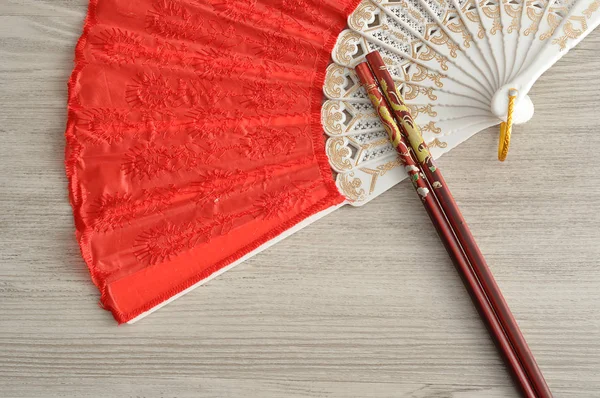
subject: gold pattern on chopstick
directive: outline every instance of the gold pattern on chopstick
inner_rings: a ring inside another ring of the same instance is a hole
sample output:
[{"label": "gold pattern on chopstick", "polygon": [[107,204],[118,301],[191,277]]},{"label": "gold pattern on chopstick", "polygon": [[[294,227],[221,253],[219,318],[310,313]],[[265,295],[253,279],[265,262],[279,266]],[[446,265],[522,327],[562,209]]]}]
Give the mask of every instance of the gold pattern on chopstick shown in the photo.
[{"label": "gold pattern on chopstick", "polygon": [[420,130],[414,119],[411,115],[410,110],[406,105],[402,96],[398,90],[397,86],[393,87],[388,87],[385,78],[381,78],[380,83],[383,92],[395,113],[399,123],[401,123],[402,130],[414,151],[419,162],[423,164],[431,157],[428,149],[425,144]]},{"label": "gold pattern on chopstick", "polygon": [[398,147],[401,142],[401,134],[397,124],[385,105],[386,104],[382,105],[378,98],[371,94],[368,95],[371,101],[376,108],[381,119],[384,127],[394,148]]}]

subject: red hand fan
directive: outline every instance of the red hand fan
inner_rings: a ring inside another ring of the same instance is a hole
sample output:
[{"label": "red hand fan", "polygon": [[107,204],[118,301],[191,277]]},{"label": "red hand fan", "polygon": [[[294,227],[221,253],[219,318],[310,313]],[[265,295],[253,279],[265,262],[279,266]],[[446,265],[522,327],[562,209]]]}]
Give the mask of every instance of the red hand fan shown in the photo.
[{"label": "red hand fan", "polygon": [[325,152],[321,122],[322,86],[332,47],[358,0],[251,0],[228,2],[221,0],[200,1],[190,0],[91,0],[83,35],[76,49],[76,67],[70,80],[66,162],[78,238],[84,258],[101,293],[101,303],[120,323],[135,320],[333,209],[344,201],[335,184]]}]

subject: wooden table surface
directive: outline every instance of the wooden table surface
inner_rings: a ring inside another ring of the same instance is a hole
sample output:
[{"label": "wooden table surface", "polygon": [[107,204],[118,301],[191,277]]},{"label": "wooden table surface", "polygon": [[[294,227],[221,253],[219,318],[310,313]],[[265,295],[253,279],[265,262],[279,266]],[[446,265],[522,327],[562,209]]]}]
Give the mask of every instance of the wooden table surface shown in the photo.
[{"label": "wooden table surface", "polygon": [[[133,326],[117,327],[109,313],[98,308],[98,294],[91,282],[76,245],[63,168],[66,84],[86,8],[86,0],[1,0],[0,5],[0,329],[0,397],[457,397],[518,397],[499,356],[434,231],[418,227],[428,219],[407,183],[401,184],[361,209],[343,208]],[[440,160],[448,181],[556,397],[600,397],[600,163],[593,158],[600,149],[600,31],[596,31],[543,76],[530,94],[538,110],[532,121],[516,129],[513,148],[505,165],[496,161],[497,130],[484,131]],[[427,250],[427,258],[410,253]]]}]

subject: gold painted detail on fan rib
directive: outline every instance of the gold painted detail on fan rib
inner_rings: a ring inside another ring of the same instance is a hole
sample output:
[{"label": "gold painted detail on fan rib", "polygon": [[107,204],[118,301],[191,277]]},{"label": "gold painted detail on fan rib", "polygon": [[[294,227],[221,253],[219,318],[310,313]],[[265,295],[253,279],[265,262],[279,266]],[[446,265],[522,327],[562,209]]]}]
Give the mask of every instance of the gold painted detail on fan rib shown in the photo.
[{"label": "gold painted detail on fan rib", "polygon": [[[428,37],[431,42],[437,45],[445,45],[449,50],[451,57],[455,58],[458,56],[457,52],[460,48],[446,33],[446,32],[438,28],[437,35],[432,36]],[[428,32],[430,27],[427,27]]]},{"label": "gold painted detail on fan rib", "polygon": [[478,31],[477,35],[478,39],[484,39],[485,35],[485,30],[481,22],[479,15],[474,7],[475,7],[475,0],[469,0],[461,9],[464,15],[472,22],[476,23],[478,26]]},{"label": "gold painted detail on fan rib", "polygon": [[350,31],[346,31],[341,39],[339,43],[336,47],[336,56],[341,62],[345,64],[349,64],[352,60],[352,55],[356,52],[355,50],[360,44],[361,37],[358,33]]},{"label": "gold painted detail on fan rib", "polygon": [[472,41],[473,43],[473,36],[469,33],[467,28],[460,18],[456,18],[456,22],[454,23],[449,20],[450,15],[448,14],[444,21],[445,26],[452,32],[456,33],[461,35],[463,39],[463,44],[465,48],[470,48]]},{"label": "gold painted detail on fan rib", "polygon": [[327,68],[326,75],[324,86],[324,91],[327,96],[331,98],[339,98],[341,94],[342,87],[345,81],[344,76],[343,76],[345,68],[334,63],[333,63]]},{"label": "gold painted detail on fan rib", "polygon": [[[529,36],[531,34],[535,34],[539,28],[539,25],[544,14],[544,10],[545,10],[548,4],[548,0],[527,0],[525,5],[526,9],[526,14],[531,22],[527,29],[523,32],[525,36]],[[542,7],[540,9],[534,5],[537,3],[542,3]]]},{"label": "gold painted detail on fan rib", "polygon": [[433,93],[435,92],[433,87],[425,87],[419,86],[404,82],[396,82],[397,86],[403,88],[402,93],[405,100],[412,100],[416,99],[420,95],[426,96],[429,100],[434,101],[438,99],[437,95]]},{"label": "gold painted detail on fan rib", "polygon": [[502,26],[501,22],[500,11],[498,5],[494,4],[489,4],[491,0],[481,0],[479,5],[483,13],[487,18],[492,20],[492,26],[489,32],[491,35],[495,35],[502,30]]},{"label": "gold painted detail on fan rib", "polygon": [[443,149],[448,147],[448,144],[445,142],[441,141],[437,138],[434,139],[434,140],[427,144],[429,148],[433,148],[437,147]]},{"label": "gold painted detail on fan rib", "polygon": [[432,121],[428,123],[428,124],[420,126],[422,132],[431,132],[435,134],[439,134],[443,131],[441,129],[437,127],[435,122]]},{"label": "gold painted detail on fan rib", "polygon": [[366,193],[362,186],[362,182],[360,178],[354,178],[354,173],[349,173],[347,174],[338,174],[338,186],[342,194],[349,200],[354,202],[364,200]]},{"label": "gold painted detail on fan rib", "polygon": [[[586,19],[584,16],[572,16],[564,23],[563,28],[563,35],[553,40],[551,44],[555,44],[559,45],[561,51],[565,50],[567,46],[567,41],[571,39],[576,39],[588,29]],[[575,24],[579,24],[580,29],[575,28]]]},{"label": "gold painted detail on fan rib", "polygon": [[564,8],[552,8],[547,16],[547,21],[549,26],[548,30],[540,35],[539,38],[540,41],[544,41],[549,38],[553,35],[556,29],[560,24],[563,18],[557,14],[560,12],[566,13],[568,9]]},{"label": "gold painted detail on fan rib", "polygon": [[586,18],[591,19],[594,13],[596,13],[600,8],[600,0],[593,0],[587,9],[583,11],[583,14]]},{"label": "gold painted detail on fan rib", "polygon": [[424,61],[429,61],[435,59],[439,64],[442,70],[446,71],[448,70],[447,59],[441,55],[435,52],[431,47],[425,45],[426,51],[419,52],[418,54],[413,50],[413,57],[417,58]]},{"label": "gold painted detail on fan rib", "polygon": [[520,26],[519,26],[522,13],[522,4],[513,5],[509,1],[504,5],[504,9],[506,13],[511,19],[510,25],[508,26],[507,31],[509,34],[514,32],[518,33]]},{"label": "gold painted detail on fan rib", "polygon": [[425,106],[407,104],[407,106],[410,110],[410,112],[414,119],[415,119],[421,114],[426,114],[431,117],[435,117],[437,116],[437,112],[433,110],[433,105],[429,104]]},{"label": "gold painted detail on fan rib", "polygon": [[404,34],[398,31],[394,30],[392,33],[393,36],[400,41],[401,41],[405,42],[409,40],[408,39]]},{"label": "gold painted detail on fan rib", "polygon": [[351,155],[351,150],[345,145],[345,141],[343,137],[336,137],[330,138],[327,142],[327,147],[326,149],[330,164],[337,170],[344,171],[351,170],[353,166],[349,158]]},{"label": "gold painted detail on fan rib", "polygon": [[405,0],[401,0],[396,4],[402,7],[411,17],[421,24],[425,24],[425,19],[423,15],[413,6],[413,4]]},{"label": "gold painted detail on fan rib", "polygon": [[363,150],[368,150],[379,147],[384,146],[389,144],[390,142],[389,138],[385,137],[370,143],[363,144],[359,147]]},{"label": "gold painted detail on fan rib", "polygon": [[341,123],[344,117],[341,111],[341,104],[336,101],[326,101],[322,107],[322,122],[324,126],[326,132],[332,135],[340,135],[343,133],[343,129]]},{"label": "gold painted detail on fan rib", "polygon": [[402,165],[402,162],[398,156],[396,159],[379,166],[375,169],[365,168],[360,168],[359,170],[371,176],[372,177],[370,185],[369,194],[371,194],[374,192],[378,178],[383,176],[393,169]]},{"label": "gold painted detail on fan rib", "polygon": [[369,22],[373,20],[376,12],[378,8],[368,0],[363,0],[355,10],[350,16],[348,25],[351,28],[358,31],[363,31],[367,27]]},{"label": "gold painted detail on fan rib", "polygon": [[578,39],[588,28],[587,19],[591,19],[600,8],[600,0],[593,0],[580,16],[571,16],[563,25],[562,30],[563,34],[551,42],[559,46],[561,51],[566,50],[568,41]]},{"label": "gold painted detail on fan rib", "polygon": [[442,88],[444,84],[441,80],[444,76],[438,73],[429,71],[424,67],[420,65],[415,65],[418,70],[418,72],[414,74],[410,77],[410,80],[416,82],[421,82],[427,79],[433,82],[437,87]]}]

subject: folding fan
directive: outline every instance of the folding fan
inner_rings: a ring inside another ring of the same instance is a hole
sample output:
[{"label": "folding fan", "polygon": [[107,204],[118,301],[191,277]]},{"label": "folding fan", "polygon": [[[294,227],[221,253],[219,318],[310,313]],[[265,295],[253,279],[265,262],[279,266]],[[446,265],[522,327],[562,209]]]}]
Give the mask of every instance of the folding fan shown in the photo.
[{"label": "folding fan", "polygon": [[539,75],[598,24],[600,0],[503,2],[392,0],[365,1],[347,0],[142,0],[91,0],[84,31],[76,50],[76,65],[70,81],[66,160],[70,194],[82,254],[101,293],[101,303],[120,322],[132,322],[343,205],[366,203],[404,178],[404,172],[352,69],[368,51],[379,49],[437,157],[479,131],[508,117],[518,123],[530,119],[534,108],[526,94]]}]

